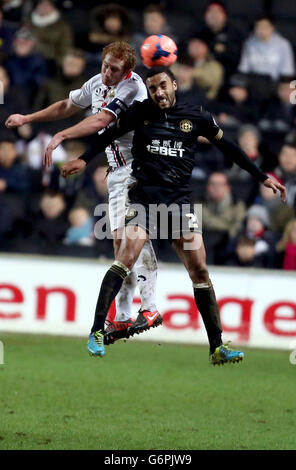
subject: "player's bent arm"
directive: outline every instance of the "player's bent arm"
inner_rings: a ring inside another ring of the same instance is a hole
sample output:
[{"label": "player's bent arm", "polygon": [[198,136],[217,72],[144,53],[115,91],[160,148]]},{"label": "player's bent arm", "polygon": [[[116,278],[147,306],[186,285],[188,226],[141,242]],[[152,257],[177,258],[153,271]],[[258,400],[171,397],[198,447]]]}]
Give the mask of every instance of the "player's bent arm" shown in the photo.
[{"label": "player's bent arm", "polygon": [[93,134],[107,127],[110,123],[116,119],[115,115],[113,113],[103,110],[97,114],[86,118],[74,126],[68,128],[61,131],[57,134],[59,137],[61,142],[64,140],[69,139],[83,137]]},{"label": "player's bent arm", "polygon": [[79,158],[79,159],[84,161],[87,164],[101,152],[105,150],[105,148],[109,145],[115,140],[127,133],[127,130],[122,128],[113,127],[104,131],[103,133],[98,135],[95,139],[90,149],[83,153]]},{"label": "player's bent arm", "polygon": [[[222,152],[225,157],[229,158],[239,166],[245,170],[249,173],[256,179],[267,187],[273,190],[275,194],[277,190],[281,193],[281,198],[284,202],[286,199],[286,188],[282,185],[276,181],[270,178],[258,167],[253,163],[242,149],[236,144],[230,140],[223,137],[222,130],[220,130],[217,135],[211,142]],[[221,139],[219,137],[222,135]]]}]

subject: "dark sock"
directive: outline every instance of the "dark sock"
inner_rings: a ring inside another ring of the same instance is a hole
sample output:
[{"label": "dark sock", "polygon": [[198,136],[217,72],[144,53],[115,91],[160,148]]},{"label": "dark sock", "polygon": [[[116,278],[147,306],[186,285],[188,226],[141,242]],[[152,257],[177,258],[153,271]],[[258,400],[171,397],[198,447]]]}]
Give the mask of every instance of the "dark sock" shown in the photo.
[{"label": "dark sock", "polygon": [[123,266],[124,265],[113,264],[106,274],[102,282],[99,295],[96,306],[95,313],[94,323],[92,327],[91,332],[92,333],[99,330],[104,330],[104,323],[110,307],[113,301],[120,289],[124,280],[128,273],[128,269]]},{"label": "dark sock", "polygon": [[220,319],[220,315],[218,305],[216,300],[215,293],[210,280],[209,283],[209,287],[204,287],[198,288],[194,287],[194,295],[196,304],[199,311],[202,317],[207,333],[209,341],[210,347],[210,355],[214,352],[216,348],[222,344],[222,329]]}]

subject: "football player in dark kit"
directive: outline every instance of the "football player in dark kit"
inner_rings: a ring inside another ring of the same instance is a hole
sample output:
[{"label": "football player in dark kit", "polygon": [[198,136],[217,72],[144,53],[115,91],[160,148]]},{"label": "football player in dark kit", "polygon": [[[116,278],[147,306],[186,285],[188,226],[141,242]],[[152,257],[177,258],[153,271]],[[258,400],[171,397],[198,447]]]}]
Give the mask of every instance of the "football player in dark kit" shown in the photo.
[{"label": "football player in dark kit", "polygon": [[[133,142],[133,176],[135,180],[129,192],[130,206],[127,213],[125,231],[122,246],[114,262],[103,279],[96,307],[94,322],[88,342],[88,352],[94,356],[104,356],[104,322],[111,304],[119,290],[123,281],[136,261],[156,219],[150,220],[149,206],[163,203],[181,210],[171,212],[169,238],[180,259],[184,264],[192,281],[196,305],[201,315],[207,332],[210,349],[210,361],[214,365],[241,361],[244,356],[242,352],[231,349],[222,342],[222,330],[218,306],[206,263],[206,254],[198,222],[190,205],[190,180],[194,162],[194,155],[197,137],[201,136],[205,137],[242,168],[249,172],[252,176],[275,192],[280,191],[282,200],[286,198],[286,188],[267,176],[249,160],[237,145],[223,137],[223,133],[210,113],[204,111],[199,106],[181,103],[176,96],[177,84],[171,71],[166,68],[158,68],[148,71],[146,83],[151,99],[136,103],[121,113],[118,126],[107,130],[97,138],[97,146],[84,154],[78,160],[70,162],[62,167],[62,175],[66,177],[72,174],[80,173],[89,160],[119,136],[131,130],[135,130]],[[132,334],[145,329],[147,320],[141,312],[128,333]],[[182,228],[177,234],[172,231],[176,219],[181,220]],[[146,208],[146,220],[139,216],[141,207]],[[186,207],[186,213],[182,212],[182,205]]]}]

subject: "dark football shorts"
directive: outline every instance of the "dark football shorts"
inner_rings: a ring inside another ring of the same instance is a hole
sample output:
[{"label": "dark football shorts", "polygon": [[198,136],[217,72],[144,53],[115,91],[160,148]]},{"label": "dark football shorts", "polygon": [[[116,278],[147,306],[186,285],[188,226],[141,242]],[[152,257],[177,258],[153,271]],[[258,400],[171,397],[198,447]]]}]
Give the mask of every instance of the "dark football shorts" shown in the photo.
[{"label": "dark football shorts", "polygon": [[131,225],[140,227],[144,229],[151,239],[166,239],[170,241],[178,239],[182,236],[190,238],[190,233],[202,233],[201,226],[198,215],[195,212],[193,204],[190,201],[190,191],[183,191],[173,188],[149,186],[145,186],[137,184],[128,191],[128,206],[125,218],[125,226]]}]

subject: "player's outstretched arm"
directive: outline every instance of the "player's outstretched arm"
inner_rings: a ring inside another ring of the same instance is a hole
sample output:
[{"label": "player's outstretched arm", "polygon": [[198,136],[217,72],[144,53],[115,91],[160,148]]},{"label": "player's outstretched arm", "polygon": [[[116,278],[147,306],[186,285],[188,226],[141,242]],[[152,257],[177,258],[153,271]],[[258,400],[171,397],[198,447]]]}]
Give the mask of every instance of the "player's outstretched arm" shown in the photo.
[{"label": "player's outstretched arm", "polygon": [[212,143],[222,152],[225,157],[229,158],[239,166],[245,170],[249,173],[256,179],[267,187],[271,188],[275,194],[278,190],[280,192],[282,201],[286,201],[286,188],[282,185],[276,181],[270,178],[258,167],[257,167],[241,149],[238,145],[224,137],[219,140],[213,140]]},{"label": "player's outstretched arm", "polygon": [[115,120],[115,116],[113,113],[103,110],[97,114],[86,118],[74,126],[68,128],[61,131],[54,135],[48,145],[43,159],[43,163],[45,167],[50,167],[52,164],[52,153],[54,149],[58,147],[64,140],[88,136],[101,130],[108,126],[111,122]]},{"label": "player's outstretched arm", "polygon": [[8,128],[14,128],[22,126],[22,125],[34,122],[40,122],[53,121],[63,119],[69,117],[78,112],[82,110],[73,104],[69,99],[65,99],[57,102],[44,109],[31,114],[24,115],[20,114],[13,114],[8,117],[4,125]]}]

